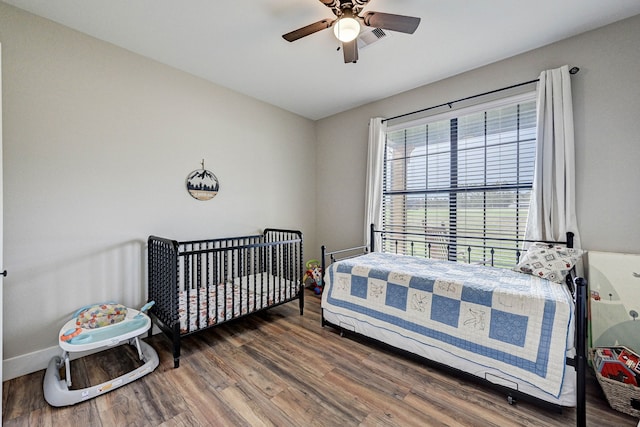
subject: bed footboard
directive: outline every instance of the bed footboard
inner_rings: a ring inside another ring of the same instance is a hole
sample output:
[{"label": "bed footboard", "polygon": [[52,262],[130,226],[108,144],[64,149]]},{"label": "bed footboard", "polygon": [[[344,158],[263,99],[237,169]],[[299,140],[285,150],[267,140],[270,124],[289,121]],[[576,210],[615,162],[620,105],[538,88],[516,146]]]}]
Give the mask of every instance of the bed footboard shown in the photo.
[{"label": "bed footboard", "polygon": [[576,426],[581,427],[586,426],[586,380],[587,364],[586,360],[587,348],[587,306],[588,302],[587,289],[587,283],[584,278],[578,277],[573,280],[575,288],[576,332],[576,345],[575,368],[577,377],[576,388],[577,405],[576,406]]}]

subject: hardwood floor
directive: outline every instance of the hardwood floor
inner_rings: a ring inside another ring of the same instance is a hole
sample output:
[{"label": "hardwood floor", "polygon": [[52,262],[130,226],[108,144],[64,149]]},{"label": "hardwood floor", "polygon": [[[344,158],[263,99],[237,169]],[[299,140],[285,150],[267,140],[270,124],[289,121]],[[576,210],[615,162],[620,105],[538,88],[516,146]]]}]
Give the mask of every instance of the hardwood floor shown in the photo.
[{"label": "hardwood floor", "polygon": [[[297,303],[287,304],[263,313],[183,339],[181,366],[175,370],[168,340],[160,334],[146,340],[158,351],[160,365],[154,372],[130,384],[99,397],[70,407],[52,408],[45,402],[42,389],[44,370],[3,383],[3,426],[195,426],[199,425],[232,426],[537,426],[575,426],[575,409],[569,408],[559,413],[546,411],[526,401],[509,406],[503,394],[357,339],[342,337],[332,328],[321,328],[319,299],[310,292],[307,296],[304,316],[299,316]],[[131,368],[138,355],[126,345],[71,362],[75,388],[97,384]],[[587,380],[587,426],[637,426],[638,420],[609,408],[594,376],[590,374]]]}]

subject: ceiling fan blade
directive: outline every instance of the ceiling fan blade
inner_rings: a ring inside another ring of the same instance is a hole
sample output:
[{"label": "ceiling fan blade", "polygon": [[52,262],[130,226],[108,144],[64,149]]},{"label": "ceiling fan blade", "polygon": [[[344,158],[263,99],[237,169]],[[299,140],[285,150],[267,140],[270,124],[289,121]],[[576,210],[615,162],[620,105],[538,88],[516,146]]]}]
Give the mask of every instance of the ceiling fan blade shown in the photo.
[{"label": "ceiling fan blade", "polygon": [[344,56],[344,63],[356,63],[358,59],[358,52],[357,39],[349,42],[342,42],[342,48]]},{"label": "ceiling fan blade", "polygon": [[416,17],[376,12],[371,11],[364,14],[363,18],[365,25],[372,27],[395,31],[404,33],[413,34],[420,23],[421,19]]},{"label": "ceiling fan blade", "polygon": [[338,0],[320,0],[324,5],[330,8],[335,9],[339,9],[340,7],[340,1]]},{"label": "ceiling fan blade", "polygon": [[335,20],[325,19],[312,24],[311,24],[288,33],[281,36],[287,41],[291,42],[325,29],[331,27],[331,26]]}]

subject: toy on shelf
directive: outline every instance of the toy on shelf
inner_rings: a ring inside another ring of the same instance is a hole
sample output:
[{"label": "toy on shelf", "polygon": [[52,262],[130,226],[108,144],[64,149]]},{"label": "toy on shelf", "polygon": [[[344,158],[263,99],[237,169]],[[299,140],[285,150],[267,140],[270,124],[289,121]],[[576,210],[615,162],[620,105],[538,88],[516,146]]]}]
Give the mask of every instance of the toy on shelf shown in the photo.
[{"label": "toy on shelf", "polygon": [[306,270],[305,274],[303,278],[303,283],[308,287],[312,289],[316,295],[321,295],[323,287],[322,282],[322,269],[318,260],[313,259],[306,262]]},{"label": "toy on shelf", "polygon": [[[46,370],[43,386],[45,399],[50,405],[58,407],[72,405],[108,392],[131,382],[155,370],[159,363],[158,355],[152,347],[137,338],[151,328],[151,322],[146,312],[155,302],[148,302],[139,311],[113,302],[108,302],[84,307],[76,311],[72,317],[61,329],[59,335],[59,346],[63,350],[62,355],[53,357]],[[116,378],[95,386],[74,390],[69,389],[72,385],[69,353],[87,351],[116,346],[122,343],[128,343],[136,348],[140,359],[144,364],[133,370]],[[60,369],[65,366],[65,379],[60,378]]]}]

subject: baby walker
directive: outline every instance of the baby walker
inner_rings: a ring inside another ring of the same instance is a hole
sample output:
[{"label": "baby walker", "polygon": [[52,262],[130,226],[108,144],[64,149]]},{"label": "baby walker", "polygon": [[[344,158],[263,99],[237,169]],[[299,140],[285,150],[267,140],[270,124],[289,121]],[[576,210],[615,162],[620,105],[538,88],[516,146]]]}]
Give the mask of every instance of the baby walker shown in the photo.
[{"label": "baby walker", "polygon": [[[45,374],[43,386],[45,399],[51,405],[56,407],[72,405],[92,398],[125,385],[153,371],[159,364],[158,356],[155,350],[146,343],[137,339],[140,335],[149,330],[151,323],[150,319],[145,312],[155,303],[150,301],[142,307],[140,311],[113,303],[106,303],[83,307],[75,312],[73,316],[61,329],[59,336],[59,345],[63,351],[61,356],[56,356],[50,361]],[[104,347],[113,347],[126,341],[137,349],[140,360],[146,362],[141,366],[123,375],[98,385],[76,390],[70,390],[71,383],[71,375],[69,353],[93,350]],[[60,370],[64,364],[65,370],[65,379],[60,379]]]}]

